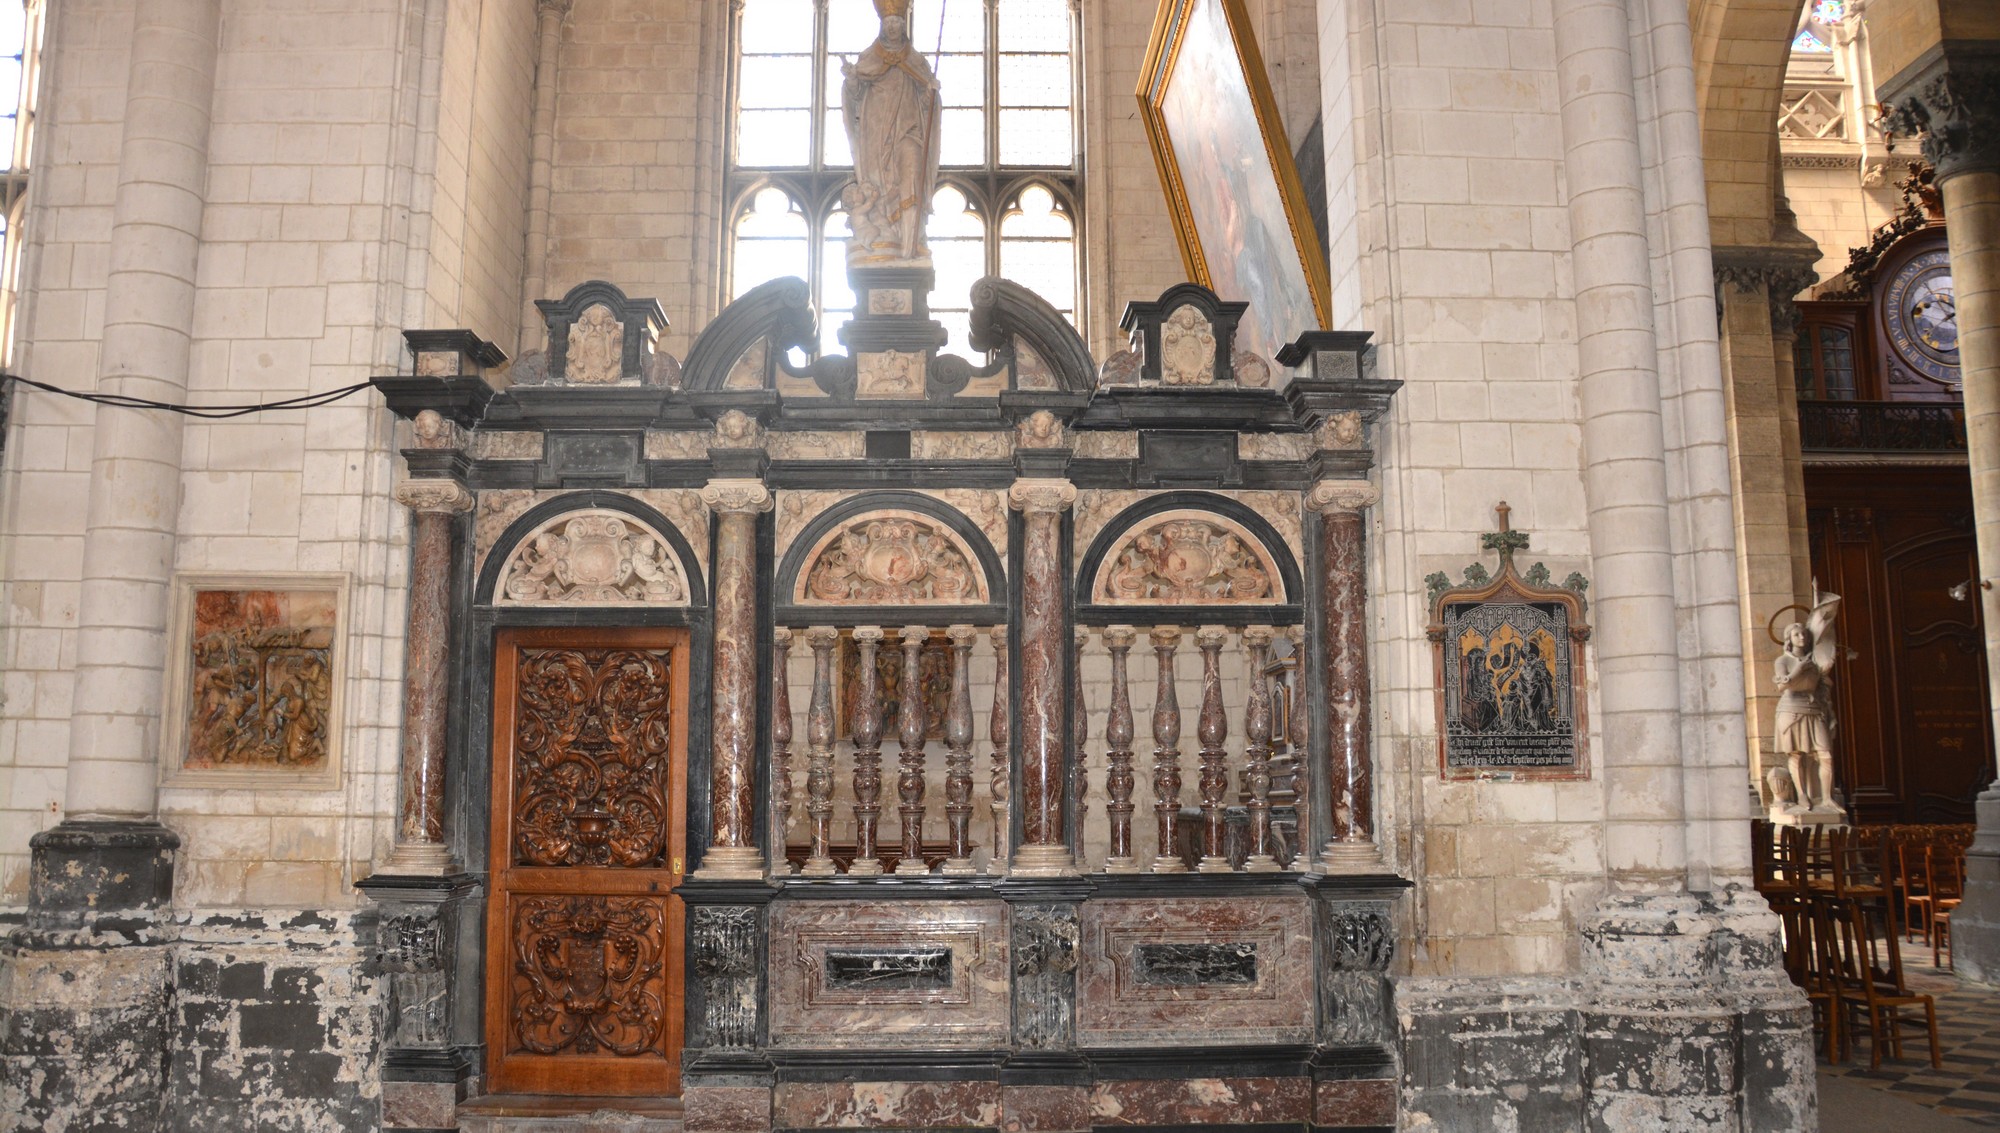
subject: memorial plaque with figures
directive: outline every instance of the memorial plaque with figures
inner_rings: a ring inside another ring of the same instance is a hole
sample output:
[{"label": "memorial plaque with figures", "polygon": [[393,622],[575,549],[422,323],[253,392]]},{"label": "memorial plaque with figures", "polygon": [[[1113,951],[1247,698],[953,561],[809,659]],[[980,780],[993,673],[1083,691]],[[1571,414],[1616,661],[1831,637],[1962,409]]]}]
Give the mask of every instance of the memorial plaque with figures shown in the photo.
[{"label": "memorial plaque with figures", "polygon": [[1500,573],[1488,578],[1481,563],[1467,569],[1465,585],[1452,587],[1445,575],[1433,575],[1431,636],[1437,677],[1441,773],[1445,779],[1524,779],[1579,778],[1588,774],[1583,655],[1590,628],[1584,622],[1583,578],[1573,574],[1561,588],[1546,586],[1547,569],[1537,562],[1524,579],[1515,569],[1514,552],[1528,548],[1528,534],[1508,528],[1506,504],[1500,505],[1500,530],[1482,537],[1482,547],[1500,552]]}]

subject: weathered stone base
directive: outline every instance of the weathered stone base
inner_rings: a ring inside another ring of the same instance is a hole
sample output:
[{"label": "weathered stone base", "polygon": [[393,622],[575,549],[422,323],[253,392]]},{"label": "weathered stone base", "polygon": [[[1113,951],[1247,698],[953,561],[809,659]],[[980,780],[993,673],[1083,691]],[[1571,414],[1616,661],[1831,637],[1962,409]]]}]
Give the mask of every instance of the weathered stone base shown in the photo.
[{"label": "weathered stone base", "polygon": [[1397,982],[1396,1002],[1404,1049],[1404,1128],[1417,1130],[1504,1129],[1614,1133],[1624,1130],[1807,1130],[1817,1128],[1810,1011],[1802,995],[1787,982],[1778,963],[1775,920],[1754,894],[1728,893],[1715,900],[1690,896],[1607,899],[1583,927],[1584,971],[1569,979],[1408,979]]},{"label": "weathered stone base", "polygon": [[264,1130],[306,1133],[364,1133],[378,1128],[377,999],[352,914],[243,911],[174,918],[138,934],[134,919],[119,936],[22,930],[0,952],[0,1131],[60,1133],[103,1130]]},{"label": "weathered stone base", "polygon": [[1980,795],[1976,803],[1977,835],[1967,854],[1964,900],[1951,916],[1950,939],[1953,967],[1960,976],[1982,982],[2000,984],[2000,789],[1990,789]]}]

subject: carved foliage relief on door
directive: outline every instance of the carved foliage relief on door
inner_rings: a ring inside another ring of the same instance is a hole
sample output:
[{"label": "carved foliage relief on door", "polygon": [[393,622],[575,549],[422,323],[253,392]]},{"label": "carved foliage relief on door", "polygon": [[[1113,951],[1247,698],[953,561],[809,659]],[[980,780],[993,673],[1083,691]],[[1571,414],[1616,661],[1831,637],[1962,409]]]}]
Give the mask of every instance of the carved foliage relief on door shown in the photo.
[{"label": "carved foliage relief on door", "polygon": [[610,1054],[630,1056],[662,1051],[667,1007],[661,994],[667,933],[662,900],[649,897],[537,896],[521,898],[514,909],[516,1035],[522,1048],[537,1054]]},{"label": "carved foliage relief on door", "polygon": [[667,785],[671,752],[669,652],[637,650],[535,649],[524,652],[519,688],[519,714],[516,739],[515,848],[516,865],[656,868],[665,865],[668,808]]}]

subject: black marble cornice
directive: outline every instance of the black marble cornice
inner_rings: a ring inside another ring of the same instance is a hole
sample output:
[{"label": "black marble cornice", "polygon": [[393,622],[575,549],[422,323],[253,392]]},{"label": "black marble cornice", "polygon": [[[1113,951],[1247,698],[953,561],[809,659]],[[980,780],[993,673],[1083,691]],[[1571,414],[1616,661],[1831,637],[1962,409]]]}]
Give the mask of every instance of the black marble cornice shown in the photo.
[{"label": "black marble cornice", "polygon": [[1004,1052],[949,1050],[892,1050],[872,1049],[863,1042],[847,1050],[773,1050],[768,1053],[780,1082],[918,1081],[994,1081],[999,1078]]},{"label": "black marble cornice", "polygon": [[865,459],[773,461],[764,480],[774,489],[877,488],[929,489],[934,488],[1006,488],[1016,479],[1012,464],[994,461],[906,460]]},{"label": "black marble cornice", "polygon": [[1370,425],[1387,414],[1393,396],[1401,387],[1401,381],[1366,377],[1348,379],[1297,378],[1285,387],[1284,396],[1299,427],[1312,430],[1336,415],[1347,412],[1359,412],[1364,425]]},{"label": "black marble cornice", "polygon": [[774,390],[720,390],[693,390],[669,395],[655,419],[656,427],[663,427],[671,419],[681,415],[668,413],[669,407],[683,407],[704,425],[711,424],[730,411],[738,411],[758,421],[760,425],[769,427],[781,413],[784,399]]},{"label": "black marble cornice", "polygon": [[1414,882],[1395,874],[1319,874],[1289,875],[1303,888],[1319,897],[1327,899],[1372,899],[1393,900],[1399,898],[1403,892],[1414,887]]},{"label": "black marble cornice", "polygon": [[1014,421],[998,399],[968,398],[949,401],[879,400],[842,400],[806,397],[783,400],[781,411],[785,429],[807,430],[826,429],[836,430],[893,431],[897,430],[992,431],[1012,428]]},{"label": "black marble cornice", "polygon": [[1009,423],[1019,423],[1038,411],[1047,410],[1067,425],[1086,412],[1096,395],[1090,391],[1006,390],[998,395],[999,411]]},{"label": "black marble cornice", "polygon": [[934,875],[915,877],[896,877],[892,875],[866,878],[842,876],[828,879],[796,877],[778,879],[776,893],[782,900],[844,900],[848,901],[903,900],[993,900],[1001,896],[996,888],[999,879],[988,877],[959,878]]},{"label": "black marble cornice", "polygon": [[668,390],[639,386],[591,387],[512,387],[496,395],[479,427],[489,429],[524,430],[640,430],[656,416],[663,401],[673,395]]},{"label": "black marble cornice", "polygon": [[431,410],[465,428],[478,428],[497,392],[483,378],[475,376],[421,377],[409,375],[391,375],[372,378],[371,383],[383,396],[389,408],[399,416],[408,419],[426,410]]},{"label": "black marble cornice", "polygon": [[1096,1077],[1102,1080],[1148,1080],[1163,1079],[1307,1077],[1316,1050],[1308,1044],[1283,1044],[1264,1046],[1204,1046],[1191,1036],[1187,1045],[1171,1047],[1091,1050],[1087,1057]]},{"label": "black marble cornice", "polygon": [[1108,386],[1100,388],[1075,426],[1080,430],[1100,429],[1199,430],[1230,432],[1253,432],[1296,431],[1298,427],[1283,395],[1276,390],[1239,387]]},{"label": "black marble cornice", "polygon": [[770,903],[777,895],[777,889],[765,881],[717,880],[688,877],[672,890],[688,905],[761,906]]}]

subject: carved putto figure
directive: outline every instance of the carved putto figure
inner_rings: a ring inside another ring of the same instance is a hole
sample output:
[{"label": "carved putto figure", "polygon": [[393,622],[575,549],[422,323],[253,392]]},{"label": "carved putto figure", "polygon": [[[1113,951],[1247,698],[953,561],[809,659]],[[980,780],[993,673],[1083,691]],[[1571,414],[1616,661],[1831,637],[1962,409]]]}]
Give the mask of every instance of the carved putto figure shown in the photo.
[{"label": "carved putto figure", "polygon": [[[1832,799],[1833,767],[1831,712],[1826,692],[1839,652],[1834,623],[1841,602],[1839,595],[1815,593],[1813,607],[1806,622],[1792,622],[1783,633],[1783,650],[1773,662],[1773,679],[1781,694],[1775,711],[1774,750],[1786,758],[1791,791],[1780,791],[1775,784],[1776,767],[1769,778],[1773,780],[1774,810],[1786,814],[1838,812]],[[1815,774],[1807,775],[1807,759],[1813,760]]]},{"label": "carved putto figure", "polygon": [[569,328],[565,378],[571,385],[616,385],[622,378],[624,328],[608,306],[600,303],[589,306]]},{"label": "carved putto figure", "polygon": [[1161,382],[1168,385],[1208,385],[1214,382],[1216,340],[1210,323],[1193,304],[1182,304],[1161,325]]},{"label": "carved putto figure", "polygon": [[939,165],[941,108],[940,86],[927,61],[911,42],[908,32],[909,0],[875,0],[881,29],[877,39],[852,63],[842,63],[842,113],[855,161],[855,181],[842,192],[853,234],[848,250],[849,263],[875,264],[906,263],[927,265],[930,259],[924,232]]},{"label": "carved putto figure", "polygon": [[619,515],[601,512],[578,515],[533,535],[514,554],[497,589],[503,604],[538,604],[607,605],[681,603],[687,599],[687,588],[677,561],[658,535]]},{"label": "carved putto figure", "polygon": [[849,526],[827,545],[807,571],[798,601],[827,604],[955,604],[983,602],[985,595],[980,576],[964,550],[937,526],[911,516],[868,518]]},{"label": "carved putto figure", "polygon": [[1273,602],[1276,585],[1268,563],[1238,534],[1213,521],[1180,517],[1139,530],[1115,553],[1107,569],[1100,573],[1097,600],[1112,603],[1161,602],[1194,604]]}]

